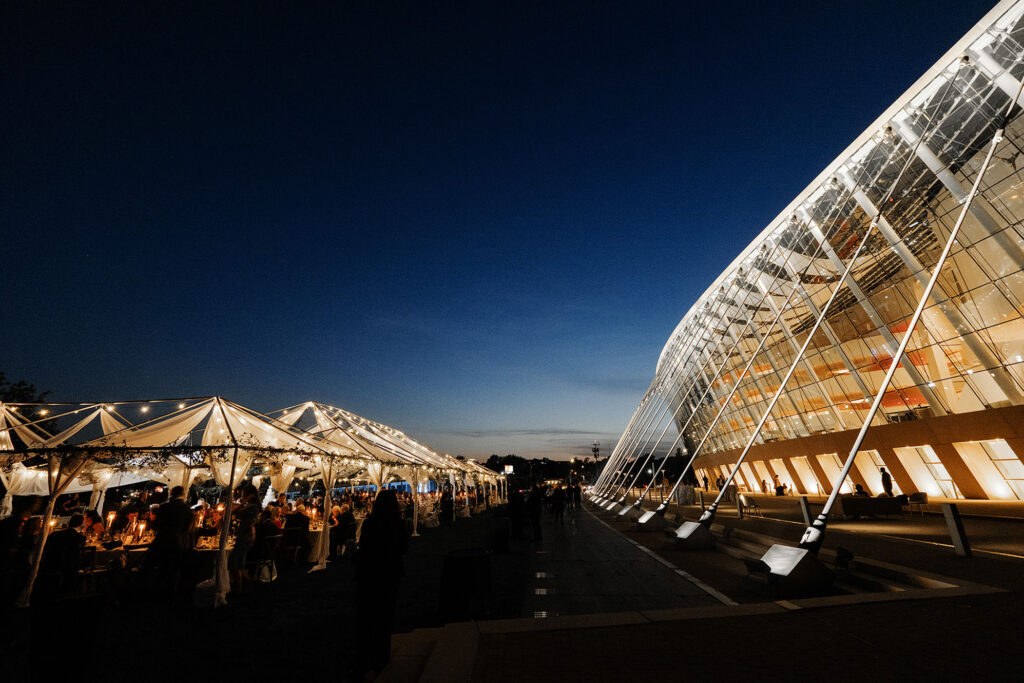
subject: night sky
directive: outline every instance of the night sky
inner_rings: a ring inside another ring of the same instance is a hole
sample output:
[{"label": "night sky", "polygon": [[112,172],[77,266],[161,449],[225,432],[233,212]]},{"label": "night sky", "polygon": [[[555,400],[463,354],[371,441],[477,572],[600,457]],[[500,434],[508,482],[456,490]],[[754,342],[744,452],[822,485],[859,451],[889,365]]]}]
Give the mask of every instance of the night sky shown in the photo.
[{"label": "night sky", "polygon": [[439,448],[461,454],[581,455],[595,438],[609,447],[621,432],[651,379],[661,347],[691,304],[746,244],[845,147],[992,7],[994,0],[870,2],[479,2],[194,3],[50,3],[6,1],[0,11],[2,314],[0,371],[53,391],[54,400],[115,400],[219,394],[263,411],[314,398],[399,427]]}]

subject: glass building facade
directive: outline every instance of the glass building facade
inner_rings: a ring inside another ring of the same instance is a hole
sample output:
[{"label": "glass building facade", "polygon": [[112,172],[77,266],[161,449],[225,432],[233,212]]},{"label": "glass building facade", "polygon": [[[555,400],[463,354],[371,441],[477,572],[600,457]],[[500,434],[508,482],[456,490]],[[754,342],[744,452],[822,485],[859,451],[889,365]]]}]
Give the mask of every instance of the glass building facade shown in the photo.
[{"label": "glass building facade", "polygon": [[[754,441],[749,463],[740,468],[736,483],[750,490],[777,479],[800,493],[828,492],[846,452],[815,452],[795,445],[860,429],[890,364],[899,364],[871,425],[881,427],[998,411],[1011,423],[1024,403],[1024,110],[1014,107],[948,258],[902,358],[893,357],[1012,100],[1020,102],[1024,69],[1024,2],[1002,2],[848,148],[741,253],[685,315],[663,349],[654,380],[611,460],[619,466],[662,448],[669,452],[681,441],[692,449],[703,442],[694,465],[703,474],[728,476],[792,365],[796,368]],[[939,445],[902,439],[895,428],[882,431],[894,440],[887,447],[858,453],[853,479],[878,492],[878,468],[888,465],[903,489],[929,491],[934,496],[1024,499],[1024,467],[1016,430],[984,431],[993,438],[959,442],[949,438]],[[660,438],[658,424],[672,425],[686,440]],[[804,353],[798,355],[820,315],[823,319]],[[958,473],[969,473],[973,479],[961,487]],[[760,447],[788,441],[786,449]]]}]

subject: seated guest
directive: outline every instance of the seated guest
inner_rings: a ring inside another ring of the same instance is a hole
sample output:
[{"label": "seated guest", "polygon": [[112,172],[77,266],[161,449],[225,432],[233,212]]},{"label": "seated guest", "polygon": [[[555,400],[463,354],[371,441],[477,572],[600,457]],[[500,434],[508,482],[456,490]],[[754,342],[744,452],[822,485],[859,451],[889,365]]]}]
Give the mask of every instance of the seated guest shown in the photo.
[{"label": "seated guest", "polygon": [[284,529],[301,528],[308,532],[310,524],[310,520],[307,514],[305,505],[300,502],[297,506],[295,511],[290,513],[285,516]]},{"label": "seated guest", "polygon": [[289,505],[287,499],[287,493],[282,492],[277,495],[276,499],[268,504],[268,507],[274,507],[282,509],[289,509]]},{"label": "seated guest", "polygon": [[109,530],[113,534],[118,534],[124,532],[130,525],[135,515],[134,506],[131,502],[125,502],[117,512]]},{"label": "seated guest", "polygon": [[280,506],[275,506],[273,507],[267,507],[268,511],[271,513],[270,520],[278,529],[282,529],[284,525],[284,510],[287,509]]},{"label": "seated guest", "polygon": [[853,495],[860,496],[868,497],[871,495],[859,484],[855,484],[855,490]]},{"label": "seated guest", "polygon": [[150,510],[149,492],[146,490],[142,490],[135,501],[131,505],[132,511],[136,513],[136,518],[140,521],[148,521],[148,514]]},{"label": "seated guest", "polygon": [[102,518],[96,510],[90,510],[86,512],[86,536],[89,538],[101,539],[105,531],[105,526]]},{"label": "seated guest", "polygon": [[38,512],[40,501],[36,496],[16,497],[14,504],[14,514],[0,521],[0,592],[0,600],[12,597],[7,594],[17,582],[13,577],[19,568],[27,565],[28,555],[34,544],[35,539],[33,529],[39,526],[32,521],[39,519],[32,516]]},{"label": "seated guest", "polygon": [[71,517],[66,528],[55,532],[49,535],[44,552],[44,564],[48,571],[61,573],[62,585],[66,590],[74,587],[78,571],[81,566],[82,551],[86,543],[86,539],[80,530],[85,518],[79,513],[75,513]]},{"label": "seated guest", "polygon": [[282,532],[280,526],[273,521],[273,512],[269,508],[262,511],[259,516],[259,520],[256,526],[255,533],[255,541],[254,548],[257,560],[266,559],[271,559],[268,555],[267,551],[268,539],[281,536]]},{"label": "seated guest", "polygon": [[341,514],[339,520],[339,536],[342,553],[355,542],[355,538],[357,527],[357,521],[349,505],[341,505]]},{"label": "seated guest", "polygon": [[299,557],[303,560],[307,558],[311,549],[309,538],[310,519],[305,513],[305,506],[300,502],[295,512],[290,513],[285,516],[282,544],[289,547],[297,548]]},{"label": "seated guest", "polygon": [[326,521],[329,528],[329,533],[330,557],[335,557],[337,553],[336,551],[340,542],[340,535],[341,529],[340,525],[342,512],[340,505],[333,505],[329,516]]}]

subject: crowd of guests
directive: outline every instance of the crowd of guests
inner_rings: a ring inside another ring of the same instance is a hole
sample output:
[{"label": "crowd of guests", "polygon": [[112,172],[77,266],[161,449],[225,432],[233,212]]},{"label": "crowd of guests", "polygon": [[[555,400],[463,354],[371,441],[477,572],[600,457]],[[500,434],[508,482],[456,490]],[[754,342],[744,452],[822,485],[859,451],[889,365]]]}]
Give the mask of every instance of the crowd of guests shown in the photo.
[{"label": "crowd of guests", "polygon": [[519,490],[511,491],[508,498],[508,509],[510,520],[512,538],[522,538],[526,520],[529,519],[533,540],[538,541],[542,540],[541,516],[544,510],[553,515],[556,523],[564,524],[564,515],[567,510],[576,511],[582,507],[582,489],[578,483],[568,484],[558,484],[551,486],[540,484],[534,485],[525,499]]},{"label": "crowd of guests", "polygon": [[[183,575],[193,578],[199,549],[217,547],[227,504],[226,491],[206,501],[194,487],[190,501],[182,486],[153,492],[145,488],[119,501],[111,500],[102,512],[86,508],[87,497],[71,494],[59,498],[41,564],[41,574],[54,580],[62,590],[73,591],[80,582],[78,574],[87,560],[86,549],[92,547],[105,552],[112,569],[129,567],[128,548],[147,546],[136,566],[160,585],[175,586]],[[371,511],[377,491],[353,490],[335,492],[328,510],[323,495],[298,496],[281,493],[266,502],[252,483],[237,488],[228,532],[235,538],[227,562],[234,590],[242,590],[250,579],[264,579],[261,568],[270,566],[270,580],[276,573],[275,557],[297,564],[309,561],[312,548],[310,532],[325,525],[329,531],[329,555],[333,560],[354,551],[361,523]],[[0,521],[0,590],[5,601],[23,585],[41,529],[45,497],[15,497],[14,515]],[[488,497],[477,491],[455,491],[446,486],[442,493],[393,492],[399,516],[407,531],[412,527],[415,502],[421,519],[452,525],[456,516],[478,505],[491,505]]]}]

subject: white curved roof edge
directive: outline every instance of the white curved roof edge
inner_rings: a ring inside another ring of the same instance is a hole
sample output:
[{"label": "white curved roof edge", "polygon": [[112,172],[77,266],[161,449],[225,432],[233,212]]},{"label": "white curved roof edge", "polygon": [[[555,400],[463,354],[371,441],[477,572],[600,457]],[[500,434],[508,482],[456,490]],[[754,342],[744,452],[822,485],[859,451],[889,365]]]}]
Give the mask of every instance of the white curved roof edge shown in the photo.
[{"label": "white curved roof edge", "polygon": [[987,31],[997,25],[1000,19],[1010,20],[1024,12],[1024,0],[1001,0],[927,71],[878,117],[851,143],[800,193],[774,218],[722,272],[696,300],[671,333],[658,358],[656,372],[660,372],[662,362],[666,353],[687,321],[697,310],[701,303],[731,276],[744,260],[751,256],[782,222],[790,217],[795,210],[862,147],[943,72],[964,55],[967,49]]}]

